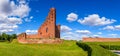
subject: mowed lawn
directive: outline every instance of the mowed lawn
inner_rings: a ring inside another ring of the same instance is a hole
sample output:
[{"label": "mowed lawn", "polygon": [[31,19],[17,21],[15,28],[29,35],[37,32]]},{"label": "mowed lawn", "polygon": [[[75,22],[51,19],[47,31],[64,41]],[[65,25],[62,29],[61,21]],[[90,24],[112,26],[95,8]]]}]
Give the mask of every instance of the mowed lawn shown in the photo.
[{"label": "mowed lawn", "polygon": [[0,42],[0,56],[87,56],[87,52],[86,52],[81,48],[77,46],[75,41],[63,41],[63,43],[59,44],[21,44],[16,42],[18,41],[14,40],[12,43],[2,42]]},{"label": "mowed lawn", "polygon": [[84,42],[90,44],[102,45],[115,45],[120,46],[120,42]]}]

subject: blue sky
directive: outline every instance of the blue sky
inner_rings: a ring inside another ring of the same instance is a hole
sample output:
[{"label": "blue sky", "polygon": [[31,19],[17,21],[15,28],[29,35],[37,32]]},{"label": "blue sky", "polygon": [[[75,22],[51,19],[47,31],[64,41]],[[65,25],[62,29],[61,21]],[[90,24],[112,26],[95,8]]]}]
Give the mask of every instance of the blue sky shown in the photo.
[{"label": "blue sky", "polygon": [[[61,38],[64,39],[71,39],[75,40],[82,39],[82,37],[87,36],[97,37],[95,36],[104,37],[120,37],[119,34],[120,36],[120,19],[120,1],[118,0],[58,0],[60,1],[56,0],[0,0],[0,12],[3,14],[0,14],[0,23],[1,21],[0,28],[0,32],[15,33],[20,34],[18,33],[26,32],[29,34],[38,32],[36,31],[44,21],[45,20],[47,15],[48,15],[49,9],[52,7],[56,8],[57,13],[57,24],[61,24]],[[7,21],[4,21],[5,20]]]}]

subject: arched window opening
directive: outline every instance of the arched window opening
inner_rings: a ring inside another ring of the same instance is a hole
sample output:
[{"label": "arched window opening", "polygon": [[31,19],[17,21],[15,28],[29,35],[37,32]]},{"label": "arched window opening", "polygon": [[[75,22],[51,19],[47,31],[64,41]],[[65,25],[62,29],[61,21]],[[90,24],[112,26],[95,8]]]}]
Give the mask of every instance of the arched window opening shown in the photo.
[{"label": "arched window opening", "polygon": [[46,28],[46,34],[48,32],[48,28]]}]

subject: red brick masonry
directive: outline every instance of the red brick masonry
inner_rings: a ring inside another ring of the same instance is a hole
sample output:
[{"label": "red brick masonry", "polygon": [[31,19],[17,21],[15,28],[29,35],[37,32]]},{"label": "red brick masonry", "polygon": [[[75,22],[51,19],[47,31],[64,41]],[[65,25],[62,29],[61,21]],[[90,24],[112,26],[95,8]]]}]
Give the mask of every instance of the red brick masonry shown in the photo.
[{"label": "red brick masonry", "polygon": [[83,37],[83,40],[81,41],[86,42],[115,42],[120,41],[120,38],[95,38]]},{"label": "red brick masonry", "polygon": [[60,25],[56,25],[56,9],[55,8],[51,8],[49,14],[48,12],[48,16],[47,16],[45,21],[38,30],[38,33],[36,34],[32,34],[28,35],[25,33],[23,33],[19,34],[17,40],[18,38],[18,42],[23,43],[56,43],[61,41],[60,38]]}]

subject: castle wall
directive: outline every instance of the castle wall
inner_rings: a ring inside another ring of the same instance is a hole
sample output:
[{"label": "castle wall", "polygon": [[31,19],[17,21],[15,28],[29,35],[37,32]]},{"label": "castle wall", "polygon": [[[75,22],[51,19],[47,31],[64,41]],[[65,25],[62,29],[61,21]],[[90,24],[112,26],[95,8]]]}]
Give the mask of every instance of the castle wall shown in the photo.
[{"label": "castle wall", "polygon": [[[39,29],[38,32],[39,37],[42,38],[56,38],[56,36],[58,37],[57,35],[59,34],[61,33],[59,33],[60,31],[55,30],[59,28],[57,27],[56,26],[56,12],[55,8],[51,8],[49,13],[48,14],[48,15],[45,21]],[[56,32],[58,34],[56,35]],[[60,27],[60,26],[59,25],[59,27]]]},{"label": "castle wall", "polygon": [[17,38],[18,42],[22,43],[26,43],[26,39],[25,41],[27,35],[25,34],[27,33],[22,33],[20,34],[19,34]]},{"label": "castle wall", "polygon": [[82,41],[85,42],[113,42],[120,41],[120,38],[90,38],[86,37],[88,38],[84,37]]},{"label": "castle wall", "polygon": [[56,28],[56,38],[60,38],[60,25],[57,25]]},{"label": "castle wall", "polygon": [[38,34],[28,34],[30,35],[26,35],[26,38],[31,38],[32,39],[34,38],[38,39],[39,38]]}]

